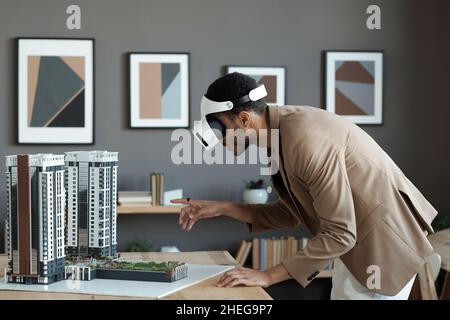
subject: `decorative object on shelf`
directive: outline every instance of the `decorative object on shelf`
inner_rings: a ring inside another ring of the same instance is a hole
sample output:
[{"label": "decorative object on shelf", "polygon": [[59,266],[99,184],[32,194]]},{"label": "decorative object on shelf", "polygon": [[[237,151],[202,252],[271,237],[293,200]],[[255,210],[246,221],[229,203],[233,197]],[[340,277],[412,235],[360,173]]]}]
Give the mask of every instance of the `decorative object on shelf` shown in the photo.
[{"label": "decorative object on shelf", "polygon": [[162,246],[161,248],[161,252],[180,252],[180,251],[177,246]]},{"label": "decorative object on shelf", "polygon": [[17,38],[18,58],[18,143],[33,144],[94,144],[94,39],[56,38]]},{"label": "decorative object on shelf", "polygon": [[133,128],[174,128],[189,127],[189,53],[129,53],[129,64],[130,126]]},{"label": "decorative object on shelf", "polygon": [[145,239],[136,239],[129,241],[127,244],[127,252],[152,252],[156,251],[154,245],[147,240]]},{"label": "decorative object on shelf", "polygon": [[265,188],[265,181],[262,179],[260,179],[256,181],[250,181],[246,182],[246,188],[243,193],[243,199],[245,203],[252,204],[257,204],[266,203],[268,199],[268,193],[270,193],[271,189],[270,187]]},{"label": "decorative object on shelf", "polygon": [[183,204],[174,204],[170,202],[171,200],[175,199],[179,199],[183,198],[183,190],[181,189],[176,189],[172,190],[164,191],[163,204],[165,206],[180,206]]},{"label": "decorative object on shelf", "polygon": [[325,75],[326,87],[324,91],[325,95],[325,102],[326,110],[340,115],[357,124],[382,124],[383,84],[383,53],[378,51],[325,51]]},{"label": "decorative object on shelf", "polygon": [[269,105],[285,105],[286,87],[285,83],[286,81],[286,67],[270,67],[246,66],[242,66],[228,65],[226,71],[228,73],[239,72],[247,75],[255,79],[258,85],[264,84],[268,94],[264,99]]}]

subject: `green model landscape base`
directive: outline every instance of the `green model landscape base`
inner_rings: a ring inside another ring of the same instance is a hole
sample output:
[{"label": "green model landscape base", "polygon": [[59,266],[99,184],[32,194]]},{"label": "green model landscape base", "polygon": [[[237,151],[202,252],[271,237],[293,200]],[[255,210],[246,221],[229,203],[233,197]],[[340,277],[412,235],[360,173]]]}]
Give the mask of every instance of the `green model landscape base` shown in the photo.
[{"label": "green model landscape base", "polygon": [[66,260],[65,275],[66,279],[72,278],[78,280],[108,279],[121,280],[144,281],[149,281],[172,282],[187,277],[187,265],[183,263],[168,261],[170,262],[142,261],[127,261],[116,259],[102,257],[97,259],[93,258],[84,258],[77,257]]}]

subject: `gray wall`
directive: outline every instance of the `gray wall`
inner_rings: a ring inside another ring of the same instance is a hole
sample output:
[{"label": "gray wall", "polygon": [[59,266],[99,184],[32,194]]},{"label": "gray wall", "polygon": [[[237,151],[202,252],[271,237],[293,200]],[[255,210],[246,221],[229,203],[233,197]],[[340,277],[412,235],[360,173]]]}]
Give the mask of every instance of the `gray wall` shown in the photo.
[{"label": "gray wall", "polygon": [[[120,160],[119,190],[148,189],[148,174],[153,171],[165,172],[167,188],[183,188],[186,196],[197,198],[240,200],[244,179],[255,178],[260,170],[255,166],[176,166],[170,163],[170,130],[154,129],[128,130],[127,77],[126,53],[130,51],[188,51],[191,55],[191,121],[199,118],[199,100],[209,83],[222,73],[221,67],[228,64],[259,65],[283,65],[287,67],[287,103],[321,106],[321,49],[350,49],[385,50],[384,93],[384,125],[363,127],[375,138],[426,196],[442,212],[450,212],[449,162],[449,80],[448,19],[444,13],[449,11],[446,1],[422,1],[400,0],[393,1],[329,0],[279,1],[259,0],[221,1],[199,0],[181,1],[116,0],[78,1],[43,0],[37,1],[1,0],[0,9],[0,157],[8,154],[46,152],[58,153],[74,149],[105,149],[119,152]],[[16,83],[14,38],[19,36],[92,37],[96,38],[96,144],[85,148],[78,146],[33,146],[16,144],[15,93]],[[235,250],[239,241],[248,235],[245,225],[223,218],[200,222],[193,232],[180,231],[176,216],[120,216],[119,221],[119,249],[124,249],[126,242],[134,238],[146,238],[159,245],[175,244],[184,250],[219,249]],[[365,28],[365,8],[372,3],[381,4],[383,31],[370,31]],[[73,3],[81,4],[82,11],[82,31],[65,30],[65,7]],[[4,220],[5,196],[0,199],[0,217]],[[5,188],[4,176],[0,175],[0,190]],[[290,233],[304,233],[301,229]]]}]

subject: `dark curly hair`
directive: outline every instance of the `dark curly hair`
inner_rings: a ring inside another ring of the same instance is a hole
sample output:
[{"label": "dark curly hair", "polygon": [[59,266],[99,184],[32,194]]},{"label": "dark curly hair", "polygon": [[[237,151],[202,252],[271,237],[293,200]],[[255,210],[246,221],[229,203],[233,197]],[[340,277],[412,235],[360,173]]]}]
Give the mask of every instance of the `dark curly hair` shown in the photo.
[{"label": "dark curly hair", "polygon": [[[252,90],[259,86],[254,79],[246,75],[236,72],[234,72],[219,78],[209,85],[206,95],[208,99],[219,102],[226,101],[232,101],[240,98],[248,94]],[[242,111],[252,111],[259,114],[263,113],[267,106],[267,105],[263,98],[257,101],[252,101],[247,104],[239,106],[235,106],[232,110],[225,112],[234,116],[238,114]]]}]

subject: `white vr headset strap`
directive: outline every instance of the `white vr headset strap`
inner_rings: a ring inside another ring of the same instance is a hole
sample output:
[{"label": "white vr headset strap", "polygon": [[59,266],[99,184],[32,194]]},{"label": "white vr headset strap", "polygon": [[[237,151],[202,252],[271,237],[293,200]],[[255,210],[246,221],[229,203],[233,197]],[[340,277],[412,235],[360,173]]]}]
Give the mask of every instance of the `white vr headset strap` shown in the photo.
[{"label": "white vr headset strap", "polygon": [[265,87],[266,86],[262,85],[254,89],[249,92],[249,97],[251,101],[256,101],[261,99],[268,95]]},{"label": "white vr headset strap", "polygon": [[[230,110],[235,106],[232,101],[217,102],[209,99],[205,96],[203,96],[201,102],[201,116],[204,117],[209,114],[222,112]],[[261,99],[268,95],[265,87],[266,86],[262,85],[250,91],[248,95],[243,97],[237,100],[246,101],[256,101]]]},{"label": "white vr headset strap", "polygon": [[233,104],[231,101],[217,102],[209,99],[205,96],[203,96],[201,100],[201,114],[202,118],[207,117],[205,116],[209,114],[222,112],[230,110],[233,108]]}]

